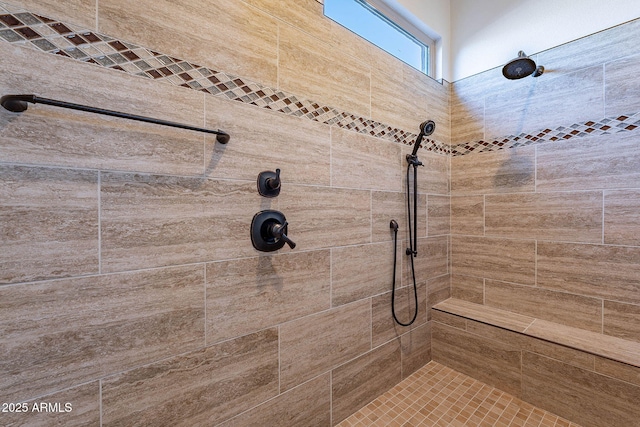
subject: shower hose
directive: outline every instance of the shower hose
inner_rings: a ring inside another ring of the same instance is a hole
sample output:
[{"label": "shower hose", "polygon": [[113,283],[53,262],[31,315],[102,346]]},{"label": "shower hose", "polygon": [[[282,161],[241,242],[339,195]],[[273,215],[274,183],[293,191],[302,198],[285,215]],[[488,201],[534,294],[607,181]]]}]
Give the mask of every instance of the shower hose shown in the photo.
[{"label": "shower hose", "polygon": [[[414,163],[409,163],[407,167],[406,181],[409,241],[409,247],[406,252],[410,259],[415,305],[415,311],[413,317],[408,323],[404,323],[399,320],[396,313],[395,308],[396,277],[397,255],[397,242],[398,226],[396,222],[392,220],[390,225],[394,230],[394,260],[393,275],[392,298],[392,314],[395,321],[402,326],[410,326],[416,320],[418,312],[418,304],[417,287],[415,273],[414,258],[417,254],[417,168],[418,164]],[[411,211],[411,200],[409,187],[410,169],[412,165],[414,170],[413,189],[414,202],[413,207],[414,213],[413,218],[414,222],[412,230],[411,222],[412,218]]]}]

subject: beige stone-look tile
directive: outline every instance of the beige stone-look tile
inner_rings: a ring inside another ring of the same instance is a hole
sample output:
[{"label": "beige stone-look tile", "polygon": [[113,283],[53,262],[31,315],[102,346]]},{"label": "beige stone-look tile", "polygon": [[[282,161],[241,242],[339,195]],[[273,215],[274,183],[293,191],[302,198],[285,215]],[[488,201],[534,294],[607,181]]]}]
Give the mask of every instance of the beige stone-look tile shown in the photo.
[{"label": "beige stone-look tile", "polygon": [[[192,0],[183,1],[179,4],[169,1],[142,0],[134,3],[123,0],[101,0],[99,4],[98,17],[98,30],[103,33],[194,63],[221,71],[250,78],[260,83],[273,87],[277,85],[277,63],[278,21],[267,14],[245,3],[231,0],[222,0],[203,6],[200,1]],[[224,28],[224,31],[215,30]]]},{"label": "beige stone-look tile", "polygon": [[[418,193],[445,195],[450,195],[450,172],[451,164],[449,156],[433,153],[422,148],[418,150],[417,156],[424,166],[418,166]],[[406,182],[407,168],[406,155],[412,152],[413,146],[402,145],[402,155],[403,159],[402,166],[403,185],[402,189],[406,193]],[[413,192],[413,167],[410,170],[410,188]]]},{"label": "beige stone-look tile", "polygon": [[394,191],[401,191],[403,177],[401,160],[401,144],[395,143],[333,126],[331,130],[331,186],[338,187],[355,188]]},{"label": "beige stone-look tile", "polygon": [[432,358],[432,346],[431,342],[432,326],[432,322],[428,322],[414,328],[400,337],[402,353],[402,377],[406,378],[428,363]]},{"label": "beige stone-look tile", "polygon": [[332,371],[332,420],[334,425],[340,422],[400,382],[402,378],[401,359],[401,347],[398,340],[394,340],[367,353],[337,368]]},{"label": "beige stone-look tile", "polygon": [[[537,63],[543,65],[549,70],[560,73],[567,73],[582,70],[586,67],[596,66],[628,56],[640,54],[640,48],[637,43],[637,35],[640,30],[640,22],[636,19],[631,21],[611,28],[544,51],[537,55]],[[576,62],[576,55],[579,55],[580,60]]]},{"label": "beige stone-look tile", "polygon": [[435,132],[428,138],[447,143],[450,139],[448,111],[448,89],[428,76],[408,66],[395,67],[392,74],[388,74],[388,70],[382,70],[373,64],[371,75],[371,111],[372,119],[417,134],[420,130],[419,125],[427,120],[433,120],[436,124]]},{"label": "beige stone-look tile", "polygon": [[184,263],[211,261],[257,254],[249,239],[239,236],[248,236],[253,215],[261,210],[262,201],[256,190],[255,182],[226,181],[201,178],[175,177],[152,175],[102,173],[101,178],[101,245],[102,269],[109,272],[127,269],[159,266]]},{"label": "beige stone-look tile", "polygon": [[367,299],[280,325],[280,388],[281,392],[292,388],[302,383],[366,352],[371,349],[371,302]]},{"label": "beige stone-look tile", "polygon": [[585,351],[597,355],[605,357],[621,362],[636,366],[640,366],[640,343],[611,336],[596,333],[579,328],[575,328],[539,319],[536,319],[526,330],[526,334],[542,339]]},{"label": "beige stone-look tile", "polygon": [[221,427],[252,427],[275,426],[329,426],[331,418],[331,375],[327,373],[288,391],[234,418],[219,425]]},{"label": "beige stone-look tile", "polygon": [[[42,427],[58,426],[63,427],[100,427],[100,410],[99,381],[89,383],[35,399],[19,402],[26,405],[27,411],[9,413],[4,411],[0,416],[0,420],[4,426],[19,427],[19,426]],[[50,403],[54,405],[55,412],[50,412],[41,405]]]},{"label": "beige stone-look tile", "polygon": [[536,243],[532,240],[520,240],[489,237],[457,236],[453,234],[451,238],[452,244],[452,273],[530,285],[535,285],[535,259]]},{"label": "beige stone-look tile", "polygon": [[640,342],[640,305],[626,304],[604,300],[604,309],[603,320],[604,324],[603,333],[621,338]]},{"label": "beige stone-look tile", "polygon": [[484,196],[451,196],[451,233],[463,235],[484,235]]},{"label": "beige stone-look tile", "polygon": [[617,188],[636,188],[640,186],[640,171],[637,166],[640,162],[640,154],[637,149],[640,135],[637,131],[617,134],[595,136],[556,143],[541,144],[537,146],[537,156],[536,187],[537,191],[578,190]]},{"label": "beige stone-look tile", "polygon": [[611,244],[640,246],[640,214],[638,214],[640,207],[640,191],[636,190],[621,190],[617,191],[604,191],[604,243]]},{"label": "beige stone-look tile", "polygon": [[515,238],[530,238],[562,241],[602,243],[603,194],[599,190],[589,192],[577,192],[529,193],[490,195],[485,196],[485,235],[489,235]]},{"label": "beige stone-look tile", "polygon": [[330,131],[328,126],[308,119],[291,116],[240,102],[222,99],[212,96],[206,96],[206,127],[213,129],[222,129],[232,137],[228,144],[215,143],[215,136],[207,136],[205,173],[208,177],[256,180],[260,171],[281,169],[281,191],[285,191],[289,183],[317,185],[330,185]]},{"label": "beige stone-look tile", "polygon": [[504,136],[550,129],[570,123],[577,123],[589,120],[598,120],[604,116],[603,79],[602,65],[558,76],[547,73],[537,79],[528,79],[527,85],[487,96],[485,112],[485,139],[490,140]]},{"label": "beige stone-look tile", "polygon": [[368,65],[359,62],[343,52],[320,40],[286,24],[280,24],[279,29],[278,72],[278,87],[283,90],[332,107],[345,110],[350,113],[370,117],[370,70]]},{"label": "beige stone-look tile", "polygon": [[427,320],[430,320],[432,311],[431,308],[435,305],[451,297],[451,279],[449,274],[447,274],[427,281]]},{"label": "beige stone-look tile", "polygon": [[[401,245],[399,248],[402,258],[402,266],[403,270],[402,285],[407,286],[413,284],[413,276],[411,266],[411,258],[413,259],[416,281],[419,283],[429,279],[435,278],[449,273],[448,265],[449,265],[449,236],[434,236],[436,237],[418,238],[417,256],[413,257],[407,256]],[[405,248],[409,248],[409,243],[407,240]]]},{"label": "beige stone-look tile", "polygon": [[[393,266],[394,262],[393,257],[394,251],[392,242],[333,248],[331,252],[331,305],[334,307],[386,292],[390,289],[394,273]],[[400,284],[400,250],[397,251],[396,284]]]},{"label": "beige stone-look tile", "polygon": [[525,351],[523,355],[522,372],[522,398],[528,402],[566,418],[573,420],[587,426],[634,426],[640,418],[640,409],[637,404],[640,397],[640,387],[636,386],[534,354]]},{"label": "beige stone-look tile", "polygon": [[[371,242],[371,191],[359,190],[291,185],[278,196],[278,207],[286,217],[289,224],[289,237],[298,245],[296,249],[305,250],[367,243]],[[242,230],[240,235],[246,231]]]},{"label": "beige stone-look tile", "polygon": [[431,236],[450,234],[451,228],[451,205],[449,196],[428,195],[427,200],[428,233],[429,236]]},{"label": "beige stone-look tile", "polygon": [[452,314],[437,309],[432,311],[432,321],[440,323],[466,331],[467,319],[464,317]]},{"label": "beige stone-look tile", "polygon": [[485,94],[474,93],[473,89],[465,87],[464,80],[451,84],[451,144],[458,144],[468,142],[484,140],[484,126]]},{"label": "beige stone-look tile", "polygon": [[[408,239],[407,212],[407,205],[406,194],[401,192],[390,192],[374,191],[371,193],[372,223],[372,241],[376,242],[394,240],[394,233],[390,226],[391,219],[394,219],[398,224],[398,242]],[[427,237],[427,195],[422,194],[418,194],[418,211],[417,221],[418,225],[417,232],[418,236],[423,237]],[[413,210],[411,211],[412,219],[411,226],[413,230]],[[411,196],[412,209],[413,207],[413,196]]]},{"label": "beige stone-look tile", "polygon": [[[11,113],[1,108],[0,126],[3,130],[0,140],[3,161],[10,162],[75,167],[191,175],[202,174],[204,169],[203,133],[195,132],[39,104],[31,105],[24,113]],[[204,94],[142,78],[134,78],[123,73],[4,43],[0,47],[0,54],[5,60],[0,65],[0,71],[5,77],[0,84],[2,94],[29,93],[36,91],[38,96],[197,126],[203,126],[204,110]]]},{"label": "beige stone-look tile", "polygon": [[502,342],[508,344],[517,346],[519,349],[542,355],[579,367],[593,371],[595,356],[589,353],[552,342],[548,341],[490,324],[476,321],[468,319],[466,323],[466,330],[474,334]]},{"label": "beige stone-look tile", "polygon": [[640,386],[640,368],[637,366],[633,366],[628,364],[617,362],[607,358],[596,356],[595,359],[595,371],[599,373],[631,383]]},{"label": "beige stone-look tile", "polygon": [[206,276],[207,280],[206,294],[207,344],[211,344],[222,340],[247,334],[320,311],[330,309],[330,273],[331,269],[329,249],[315,252],[287,253],[270,256],[264,256],[217,262],[207,264]]},{"label": "beige stone-look tile", "polygon": [[322,1],[312,0],[304,0],[298,1],[293,4],[289,4],[267,0],[247,0],[248,3],[307,34],[332,46],[334,50],[342,52],[358,62],[378,68],[387,70],[391,75],[393,71],[400,70],[404,63],[331,19],[324,16]]},{"label": "beige stone-look tile", "polygon": [[495,193],[532,192],[535,188],[535,146],[521,148],[451,157],[451,196],[490,194]]},{"label": "beige stone-look tile", "polygon": [[490,280],[485,280],[484,304],[490,306],[537,318],[545,319],[551,321],[596,332],[602,332],[602,300],[578,295],[507,283]]},{"label": "beige stone-look tile", "polygon": [[605,117],[619,115],[632,114],[640,110],[640,100],[638,100],[637,93],[640,92],[640,84],[636,78],[629,78],[632,76],[636,76],[640,70],[640,52],[634,56],[630,56],[613,62],[606,63],[604,68],[605,76]]},{"label": "beige stone-look tile", "polygon": [[278,331],[274,328],[249,335],[121,373],[102,380],[102,422],[104,426],[156,425],[188,426],[217,424],[278,395]]},{"label": "beige stone-look tile", "polygon": [[56,169],[22,166],[0,165],[0,270],[0,284],[12,283],[95,273],[99,271],[98,194],[98,173],[89,171]]},{"label": "beige stone-look tile", "polygon": [[96,16],[97,0],[73,0],[63,3],[53,0],[9,0],[17,6],[6,5],[9,11],[13,13],[20,11],[27,11],[39,14],[51,19],[56,19],[67,23],[84,26],[88,29],[96,29]]},{"label": "beige stone-look tile", "polygon": [[1,364],[3,396],[16,401],[56,391],[161,358],[194,349],[204,344],[204,270],[201,265],[188,266],[127,273],[58,280],[33,284],[0,287],[0,304],[3,316],[0,326],[2,330]]},{"label": "beige stone-look tile", "polygon": [[[390,291],[372,298],[372,346],[376,347],[396,338],[409,331],[427,322],[427,292],[425,283],[418,283],[417,289],[418,305],[418,311],[415,322],[410,326],[403,326],[399,324],[393,319],[392,310],[392,295]],[[396,317],[403,323],[409,323],[415,314],[415,295],[413,285],[402,287],[396,285],[395,298],[395,309]]]},{"label": "beige stone-look tile", "polygon": [[478,304],[484,304],[484,279],[482,278],[472,277],[454,274],[451,279],[451,296],[456,299],[464,300],[470,302]]},{"label": "beige stone-look tile", "polygon": [[537,286],[579,294],[637,304],[640,303],[640,285],[637,279],[640,274],[640,248],[632,247],[562,243],[539,241],[537,247]]},{"label": "beige stone-look tile", "polygon": [[301,0],[294,3],[275,2],[268,0],[246,0],[247,3],[290,25],[294,26],[301,30],[321,39],[326,40],[331,30],[331,25],[332,21],[324,16],[322,3],[315,0]]},{"label": "beige stone-look tile", "polygon": [[521,351],[514,346],[491,340],[436,322],[432,326],[432,352],[433,360],[446,365],[460,372],[470,375],[477,379],[507,392],[518,397],[521,393],[520,389]]},{"label": "beige stone-look tile", "polygon": [[458,299],[449,299],[434,306],[433,309],[436,310],[470,319],[504,328],[512,331],[523,332],[530,326],[535,319],[533,317],[507,311]]}]

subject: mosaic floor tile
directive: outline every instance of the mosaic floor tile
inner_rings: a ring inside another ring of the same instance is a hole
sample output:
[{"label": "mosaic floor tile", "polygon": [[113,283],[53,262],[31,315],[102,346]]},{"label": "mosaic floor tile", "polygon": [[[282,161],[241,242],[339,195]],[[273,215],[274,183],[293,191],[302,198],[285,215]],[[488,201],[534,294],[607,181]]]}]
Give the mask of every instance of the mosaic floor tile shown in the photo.
[{"label": "mosaic floor tile", "polygon": [[510,395],[436,362],[432,361],[363,408],[340,423],[338,427],[378,427],[459,426],[494,426],[507,427],[514,426],[531,427],[546,426],[581,427],[576,424],[529,404]]}]

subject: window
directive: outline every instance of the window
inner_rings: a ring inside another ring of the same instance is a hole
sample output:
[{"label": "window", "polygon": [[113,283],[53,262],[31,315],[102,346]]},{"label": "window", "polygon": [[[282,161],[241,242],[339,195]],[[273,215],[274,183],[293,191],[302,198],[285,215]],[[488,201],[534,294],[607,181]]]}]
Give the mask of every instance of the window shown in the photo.
[{"label": "window", "polygon": [[399,16],[394,16],[395,22],[384,15],[371,4],[377,5],[379,9],[385,5],[378,0],[324,0],[324,14],[328,17],[411,66],[431,76],[431,66],[430,53],[435,42],[417,29],[409,33],[404,27],[414,27]]}]

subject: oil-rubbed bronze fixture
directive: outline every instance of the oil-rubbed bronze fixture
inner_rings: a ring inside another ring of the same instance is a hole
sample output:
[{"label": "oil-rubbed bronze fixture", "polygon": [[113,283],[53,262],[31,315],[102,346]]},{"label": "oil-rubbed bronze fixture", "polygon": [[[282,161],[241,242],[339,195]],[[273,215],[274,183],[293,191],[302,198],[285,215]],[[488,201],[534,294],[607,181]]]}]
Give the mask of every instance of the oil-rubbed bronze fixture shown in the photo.
[{"label": "oil-rubbed bronze fixture", "polygon": [[251,226],[251,240],[255,249],[264,252],[268,252],[275,251],[282,248],[286,242],[292,250],[296,247],[295,243],[287,237],[288,228],[288,224],[285,217],[281,212],[274,210],[264,210],[254,215]]},{"label": "oil-rubbed bronze fixture", "polygon": [[42,98],[35,95],[5,95],[0,98],[0,104],[6,109],[12,112],[22,112],[28,109],[28,103],[38,103],[93,113],[132,120],[195,131],[213,134],[216,134],[216,141],[224,145],[230,141],[230,135],[220,130],[212,130],[153,118],[93,107],[45,98]]},{"label": "oil-rubbed bronze fixture", "polygon": [[281,186],[280,173],[280,169],[276,169],[276,172],[270,171],[264,171],[259,174],[257,181],[258,191],[260,195],[266,197],[270,198],[278,196],[280,192]]}]

